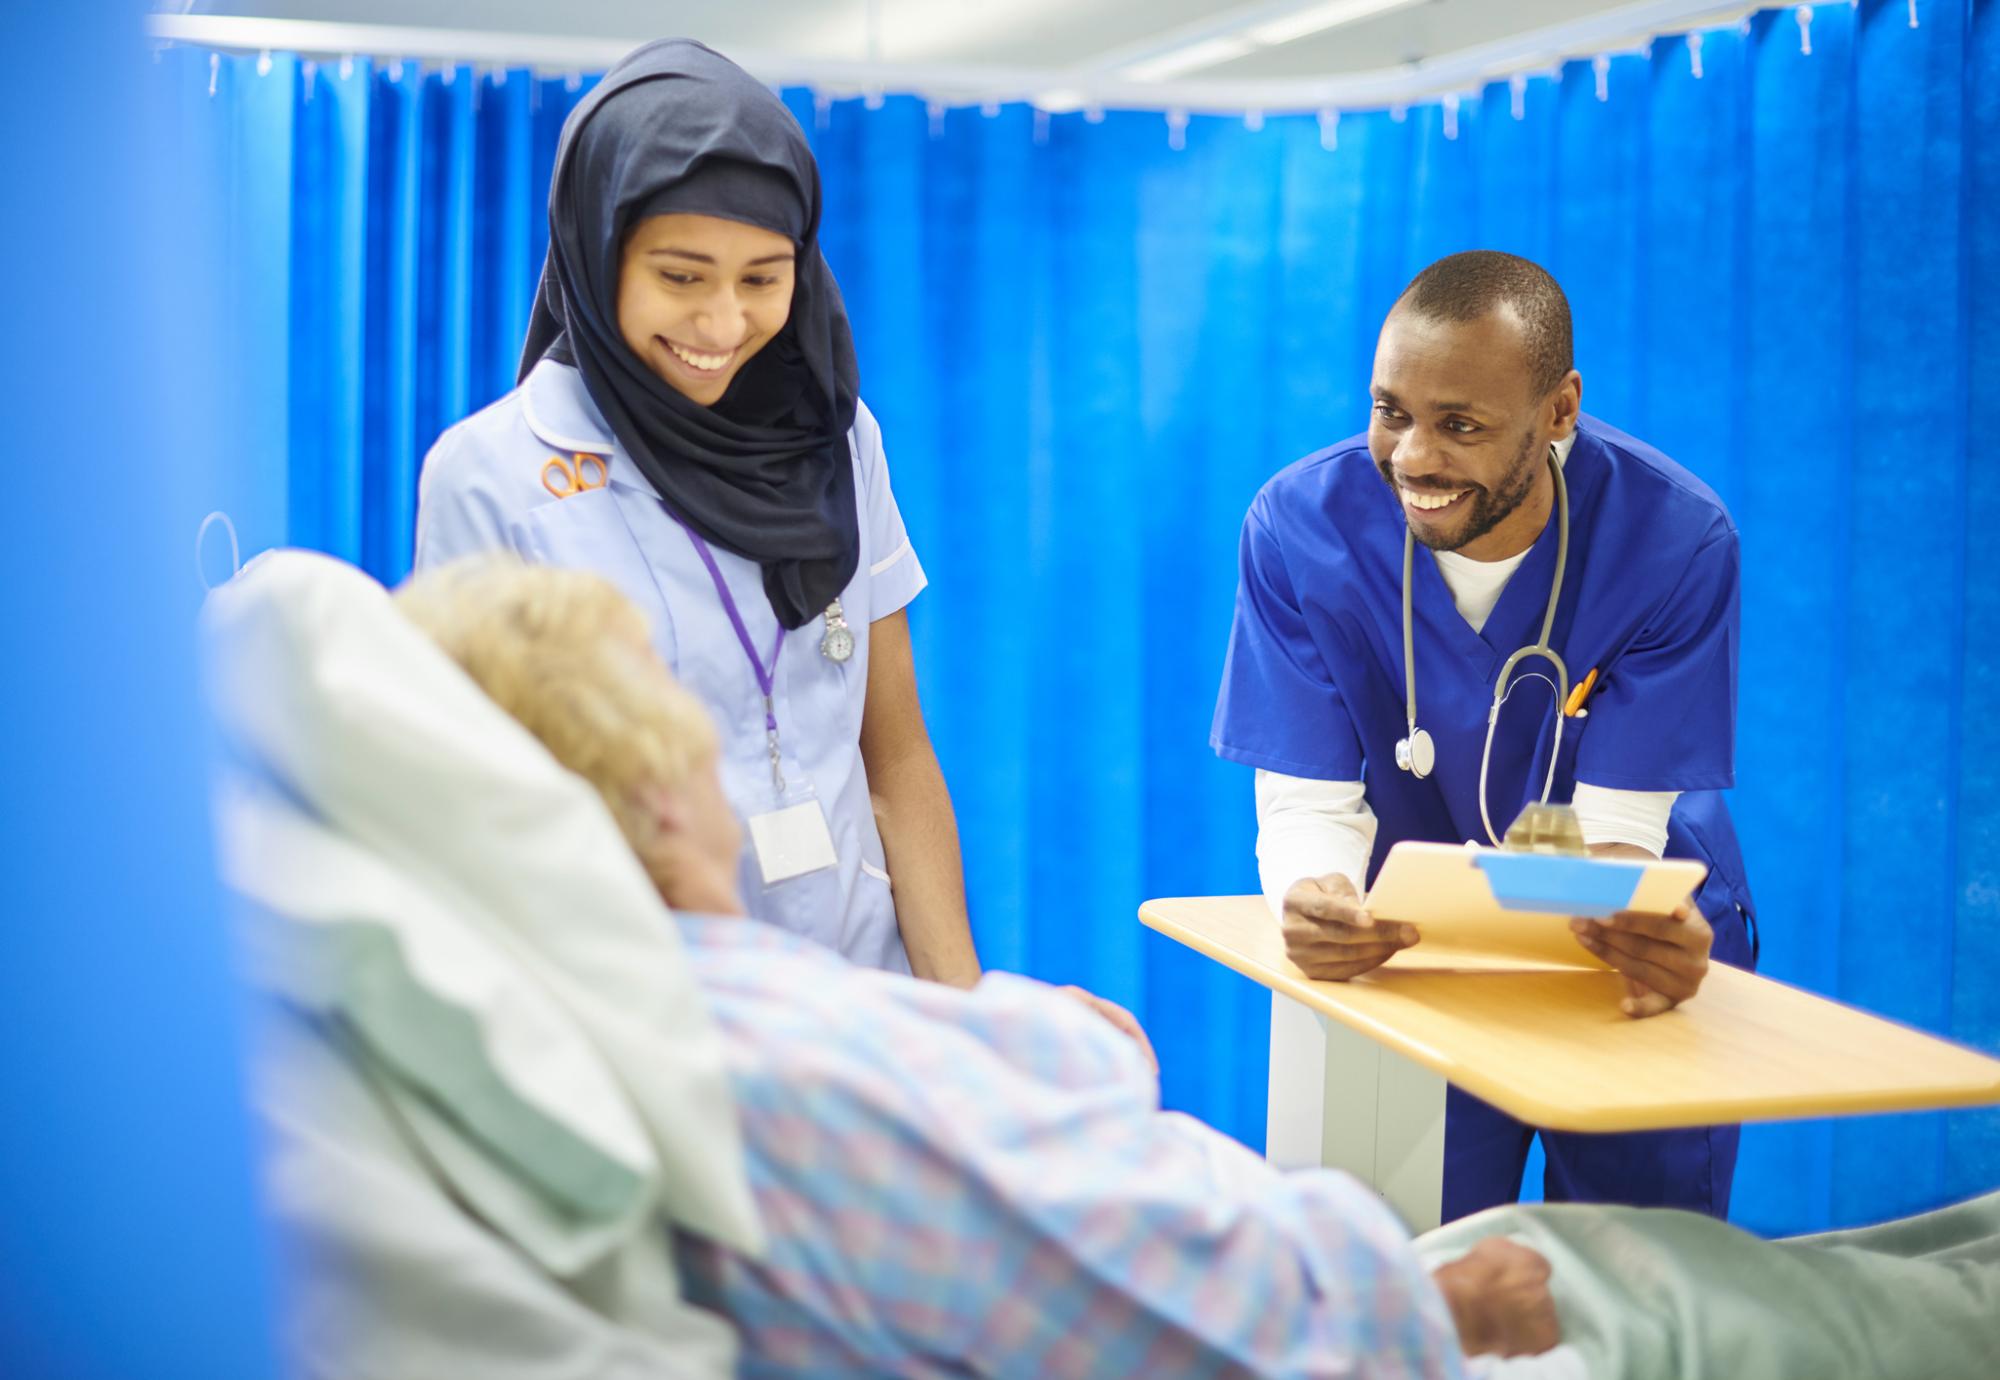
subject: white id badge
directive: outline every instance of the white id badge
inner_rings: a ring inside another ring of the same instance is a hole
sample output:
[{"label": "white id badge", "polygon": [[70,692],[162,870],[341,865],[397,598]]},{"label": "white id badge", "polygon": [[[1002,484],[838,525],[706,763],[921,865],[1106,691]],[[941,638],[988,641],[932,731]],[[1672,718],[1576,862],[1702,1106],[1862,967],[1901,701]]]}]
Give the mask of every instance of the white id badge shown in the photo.
[{"label": "white id badge", "polygon": [[804,799],[749,818],[748,829],[763,881],[767,887],[836,866],[837,856],[824,810],[815,794]]}]

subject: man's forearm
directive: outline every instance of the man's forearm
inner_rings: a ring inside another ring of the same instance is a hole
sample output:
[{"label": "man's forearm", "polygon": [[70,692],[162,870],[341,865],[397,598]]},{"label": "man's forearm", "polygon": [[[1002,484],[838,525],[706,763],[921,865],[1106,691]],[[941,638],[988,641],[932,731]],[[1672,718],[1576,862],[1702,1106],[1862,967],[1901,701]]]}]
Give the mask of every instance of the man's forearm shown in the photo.
[{"label": "man's forearm", "polygon": [[965,900],[960,846],[949,793],[933,751],[927,744],[871,771],[870,784],[873,806],[893,887],[897,920],[914,974],[919,977],[965,988],[977,981],[981,970],[971,935]]},{"label": "man's forearm", "polygon": [[1342,782],[1295,778],[1260,769],[1256,775],[1257,836],[1256,849],[1261,885],[1273,915],[1282,916],[1285,892],[1302,879],[1336,873],[1349,878],[1358,896],[1366,890],[1367,872],[1377,826],[1360,781]]}]

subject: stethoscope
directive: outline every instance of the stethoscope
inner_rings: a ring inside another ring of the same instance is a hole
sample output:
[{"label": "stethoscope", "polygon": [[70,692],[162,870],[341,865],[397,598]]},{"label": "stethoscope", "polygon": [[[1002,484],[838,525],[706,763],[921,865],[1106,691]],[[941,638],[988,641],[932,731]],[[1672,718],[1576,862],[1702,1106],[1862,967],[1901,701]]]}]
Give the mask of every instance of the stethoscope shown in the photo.
[{"label": "stethoscope", "polygon": [[[1480,767],[1479,802],[1482,822],[1495,847],[1501,844],[1490,818],[1487,796],[1490,757],[1499,715],[1514,686],[1509,681],[1516,667],[1527,658],[1542,658],[1554,668],[1556,681],[1541,673],[1526,673],[1521,679],[1540,679],[1556,690],[1556,733],[1540,802],[1547,804],[1560,754],[1564,713],[1570,690],[1567,666],[1549,644],[1565,572],[1569,531],[1566,485],[1555,446],[1551,443],[1548,460],[1555,481],[1558,521],[1558,550],[1550,592],[1538,641],[1515,651],[1503,665],[1496,680]],[[1419,780],[1427,778],[1435,767],[1435,745],[1428,732],[1417,727],[1413,648],[1412,583],[1415,543],[1414,533],[1406,527],[1402,582],[1402,633],[1408,734],[1396,744],[1396,765]]]}]

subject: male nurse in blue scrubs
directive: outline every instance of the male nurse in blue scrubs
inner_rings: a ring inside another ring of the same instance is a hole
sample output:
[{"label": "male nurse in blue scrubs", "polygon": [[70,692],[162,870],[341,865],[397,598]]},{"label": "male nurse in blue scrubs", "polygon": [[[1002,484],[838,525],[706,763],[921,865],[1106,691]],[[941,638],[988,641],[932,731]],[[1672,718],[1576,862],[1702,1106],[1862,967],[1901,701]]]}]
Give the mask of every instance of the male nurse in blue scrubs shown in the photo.
[{"label": "male nurse in blue scrubs", "polygon": [[[1709,864],[1708,880],[1679,915],[1572,922],[1580,944],[1625,975],[1624,1014],[1652,1018],[1695,994],[1710,960],[1753,967],[1752,906],[1736,836],[1720,792],[1732,785],[1739,614],[1739,538],[1724,505],[1702,481],[1645,443],[1582,413],[1567,299],[1549,273],[1517,257],[1479,250],[1442,259],[1415,278],[1389,314],[1377,343],[1369,429],[1283,469],[1255,498],[1242,530],[1239,596],[1211,743],[1221,756],[1256,767],[1259,871],[1293,959],[1311,976],[1342,981],[1372,969],[1417,939],[1410,927],[1372,921],[1359,901],[1393,843],[1486,841],[1542,793],[1554,749],[1552,800],[1573,802],[1590,852],[1603,857],[1693,857]],[[1739,1137],[1735,1126],[1610,1136],[1538,1132],[1455,1088],[1448,1091],[1443,1221],[1515,1199],[1533,1137],[1543,1137],[1548,1200],[1615,1202],[1726,1214]],[[1556,466],[1568,491],[1569,549],[1549,639],[1589,698],[1558,706],[1547,661],[1522,662],[1493,732],[1484,816],[1479,796],[1489,713],[1503,661],[1541,634],[1559,554]],[[1416,718],[1434,746],[1434,763],[1421,776],[1398,765],[1398,743],[1410,736],[1402,630],[1406,531],[1416,539],[1409,589]]]}]

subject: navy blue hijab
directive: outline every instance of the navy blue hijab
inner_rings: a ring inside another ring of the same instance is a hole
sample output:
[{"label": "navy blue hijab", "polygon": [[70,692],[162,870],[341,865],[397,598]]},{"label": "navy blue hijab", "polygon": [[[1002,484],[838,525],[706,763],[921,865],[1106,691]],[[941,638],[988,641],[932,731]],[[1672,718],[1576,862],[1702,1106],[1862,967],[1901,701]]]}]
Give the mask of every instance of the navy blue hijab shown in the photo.
[{"label": "navy blue hijab", "polygon": [[[739,67],[697,42],[675,39],[647,44],[620,61],[570,115],[562,132],[550,193],[550,243],[520,369],[521,379],[544,357],[574,365],[620,444],[677,515],[708,542],[761,564],[767,596],[783,627],[800,628],[840,595],[857,568],[859,540],[853,467],[847,440],[857,407],[858,372],[844,304],[818,245],[822,194],[816,165],[799,124],[776,96]],[[789,323],[738,374],[714,406],[696,404],[661,380],[624,344],[616,311],[622,251],[632,226],[653,215],[676,213],[714,214],[791,237],[798,251]]]}]

